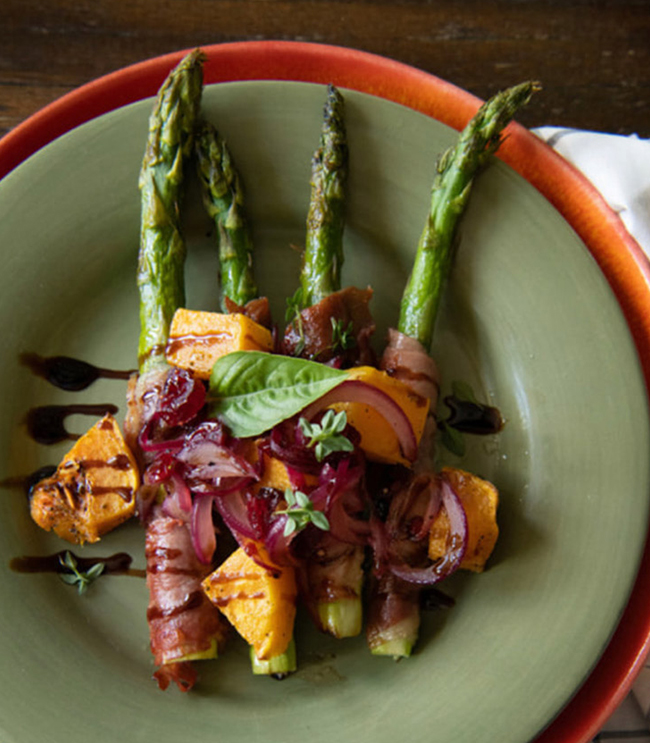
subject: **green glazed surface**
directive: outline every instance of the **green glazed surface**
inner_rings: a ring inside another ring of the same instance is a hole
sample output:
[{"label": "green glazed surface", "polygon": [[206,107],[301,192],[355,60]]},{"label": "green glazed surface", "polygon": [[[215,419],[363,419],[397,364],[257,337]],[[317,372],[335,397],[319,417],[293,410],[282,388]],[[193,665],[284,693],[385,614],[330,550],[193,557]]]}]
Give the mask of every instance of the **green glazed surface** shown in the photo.
[{"label": "green glazed surface", "polygon": [[[66,546],[32,524],[21,489],[5,489],[1,500],[0,651],[1,663],[0,739],[4,743],[112,743],[116,741],[253,743],[434,741],[460,743],[526,743],[551,721],[589,673],[608,640],[627,601],[645,539],[648,510],[648,406],[635,349],[618,305],[588,250],[557,212],[528,184],[499,161],[479,178],[462,229],[457,264],[442,310],[434,348],[447,394],[454,379],[466,380],[501,410],[508,423],[500,436],[470,441],[466,458],[445,460],[491,479],[501,489],[500,539],[486,573],[457,575],[445,585],[457,602],[452,610],[426,615],[418,651],[401,663],[369,655],[362,638],[337,641],[318,635],[301,615],[296,634],[299,672],[282,682],[252,676],[245,643],[235,638],[221,659],[199,665],[200,682],[192,693],[160,692],[151,677],[144,580],[128,576],[103,578],[81,597],[54,576],[14,574],[7,565],[13,556],[50,554]],[[0,182],[0,316],[3,320],[0,413],[0,478],[20,476],[61,458],[67,445],[41,446],[29,439],[22,420],[30,407],[52,403],[113,402],[124,412],[125,383],[103,380],[81,393],[60,392],[19,365],[20,352],[74,356],[106,368],[127,369],[136,366],[138,309],[135,274],[139,227],[138,174],[152,101],[144,101],[96,119],[52,143]],[[351,159],[344,284],[372,285],[380,348],[386,328],[396,321],[400,297],[427,208],[436,155],[455,138],[451,129],[405,108],[361,93],[346,93]],[[295,291],[309,195],[310,157],[318,142],[324,87],[300,83],[256,82],[210,86],[204,108],[229,143],[246,187],[260,289],[271,298],[275,320],[282,322],[285,298]],[[216,254],[194,182],[187,198],[186,227],[190,251],[187,273],[189,307],[218,309]],[[144,568],[143,529],[134,521],[78,554],[105,555],[124,550],[134,556],[134,567]],[[81,433],[94,419],[73,415],[68,428]]]}]

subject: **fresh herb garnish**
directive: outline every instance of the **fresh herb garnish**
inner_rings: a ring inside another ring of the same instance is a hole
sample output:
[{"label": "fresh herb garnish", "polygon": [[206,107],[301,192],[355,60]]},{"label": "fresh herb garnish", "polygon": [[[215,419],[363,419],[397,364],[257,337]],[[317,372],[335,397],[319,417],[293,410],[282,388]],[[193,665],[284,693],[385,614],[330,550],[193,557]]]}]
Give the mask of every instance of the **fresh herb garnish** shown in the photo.
[{"label": "fresh herb garnish", "polygon": [[314,505],[307,495],[299,490],[294,491],[290,488],[286,488],[284,496],[287,504],[287,509],[274,511],[276,515],[287,515],[287,520],[284,529],[284,536],[289,536],[295,532],[303,529],[310,523],[324,531],[328,531],[330,527],[328,519],[323,512],[315,509]]},{"label": "fresh herb garnish", "polygon": [[304,303],[303,298],[303,290],[300,286],[291,297],[287,298],[286,302],[285,321],[287,323],[295,322],[299,336],[299,340],[293,352],[294,356],[300,356],[304,350],[305,344],[304,330],[302,320],[301,311]]},{"label": "fresh herb garnish", "polygon": [[347,424],[347,416],[344,410],[337,413],[330,409],[326,411],[320,423],[310,423],[304,418],[299,418],[299,425],[302,432],[309,440],[308,447],[315,447],[314,451],[317,461],[321,462],[325,457],[334,452],[354,450],[354,446],[350,440],[342,434]]},{"label": "fresh herb garnish", "polygon": [[347,372],[309,360],[256,351],[238,351],[226,355],[217,360],[213,368],[210,381],[210,414],[220,419],[235,437],[252,437],[269,430],[279,423],[299,413],[307,406],[349,378]]},{"label": "fresh herb garnish", "polygon": [[344,351],[354,347],[356,343],[353,333],[353,322],[350,320],[347,326],[343,328],[343,321],[331,317],[332,333],[332,342],[331,346],[334,351],[340,350]]},{"label": "fresh herb garnish", "polygon": [[59,560],[62,566],[71,572],[62,572],[59,576],[64,583],[71,585],[76,585],[79,594],[83,594],[94,581],[104,572],[105,566],[103,562],[97,563],[93,565],[85,572],[81,571],[74,556],[70,551],[66,551],[65,555],[59,556]]}]

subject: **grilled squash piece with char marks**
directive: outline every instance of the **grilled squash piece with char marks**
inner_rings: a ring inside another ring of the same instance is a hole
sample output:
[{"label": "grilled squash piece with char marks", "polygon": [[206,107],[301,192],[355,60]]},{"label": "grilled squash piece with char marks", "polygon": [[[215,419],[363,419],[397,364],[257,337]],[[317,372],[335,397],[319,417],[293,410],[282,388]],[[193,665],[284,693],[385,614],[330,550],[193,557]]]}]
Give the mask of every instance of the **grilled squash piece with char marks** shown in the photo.
[{"label": "grilled squash piece with char marks", "polygon": [[66,454],[53,475],[39,482],[33,491],[30,500],[30,509],[32,517],[37,524],[47,531],[52,530],[60,537],[70,542],[79,544],[96,542],[103,535],[128,519],[135,513],[135,494],[139,485],[139,475],[136,461],[127,446],[115,419],[110,415],[106,415],[74,444],[72,449]]},{"label": "grilled squash piece with char marks", "polygon": [[268,660],[285,653],[292,637],[296,611],[297,587],[293,568],[288,567],[278,568],[277,572],[266,569],[254,561],[243,549],[239,548],[228,557],[225,562],[203,581],[203,588],[209,599],[227,618],[240,635],[252,646],[258,660]]}]

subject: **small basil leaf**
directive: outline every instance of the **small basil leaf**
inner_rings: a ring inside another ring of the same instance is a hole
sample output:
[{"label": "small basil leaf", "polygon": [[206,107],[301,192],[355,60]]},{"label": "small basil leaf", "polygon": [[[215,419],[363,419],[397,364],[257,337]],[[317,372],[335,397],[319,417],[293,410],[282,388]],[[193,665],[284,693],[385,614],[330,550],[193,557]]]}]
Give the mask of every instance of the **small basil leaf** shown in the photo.
[{"label": "small basil leaf", "polygon": [[256,351],[238,351],[219,358],[213,367],[210,382],[210,414],[218,418],[229,427],[232,434],[237,437],[249,437],[259,435],[294,415],[347,379],[347,373],[309,360]]}]

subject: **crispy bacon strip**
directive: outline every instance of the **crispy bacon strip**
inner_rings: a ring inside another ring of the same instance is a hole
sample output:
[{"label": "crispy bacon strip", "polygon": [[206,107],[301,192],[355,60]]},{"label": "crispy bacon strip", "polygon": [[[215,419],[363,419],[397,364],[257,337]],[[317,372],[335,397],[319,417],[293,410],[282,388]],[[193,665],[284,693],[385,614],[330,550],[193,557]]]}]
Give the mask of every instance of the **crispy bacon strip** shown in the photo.
[{"label": "crispy bacon strip", "polygon": [[147,615],[150,631],[150,644],[156,665],[162,666],[155,675],[161,688],[165,689],[171,680],[175,681],[182,691],[188,691],[193,685],[196,677],[190,665],[183,659],[207,652],[215,641],[220,646],[226,638],[227,627],[221,615],[206,597],[201,587],[201,582],[211,569],[200,563],[196,557],[187,523],[179,519],[168,517],[158,505],[152,511],[147,527],[145,555],[147,562],[147,583],[150,597]]}]

